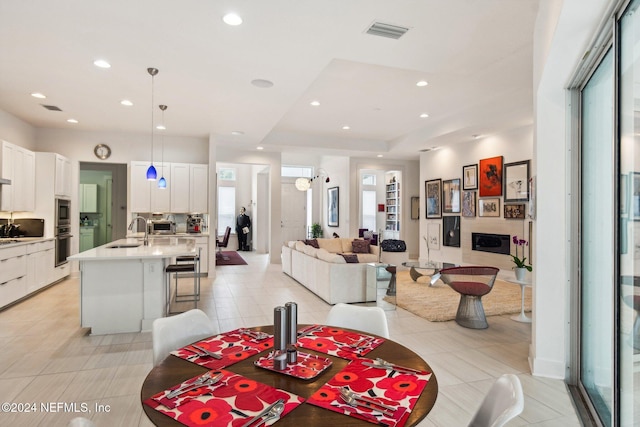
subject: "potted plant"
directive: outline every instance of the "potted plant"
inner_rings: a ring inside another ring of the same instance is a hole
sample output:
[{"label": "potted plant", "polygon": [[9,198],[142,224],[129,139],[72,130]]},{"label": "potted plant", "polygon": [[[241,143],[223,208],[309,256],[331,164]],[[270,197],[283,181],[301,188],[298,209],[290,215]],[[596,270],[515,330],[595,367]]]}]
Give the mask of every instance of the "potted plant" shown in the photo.
[{"label": "potted plant", "polygon": [[311,232],[312,238],[319,238],[323,237],[323,231],[321,225],[318,223],[314,223],[311,228]]},{"label": "potted plant", "polygon": [[[517,280],[522,281],[526,278],[525,277],[526,271],[532,272],[532,266],[525,263],[527,258],[524,255],[524,246],[528,246],[528,241],[524,239],[520,239],[514,235],[512,239],[515,246],[516,254],[511,256],[515,266],[514,268]],[[519,256],[518,248],[522,248],[522,257]]]}]

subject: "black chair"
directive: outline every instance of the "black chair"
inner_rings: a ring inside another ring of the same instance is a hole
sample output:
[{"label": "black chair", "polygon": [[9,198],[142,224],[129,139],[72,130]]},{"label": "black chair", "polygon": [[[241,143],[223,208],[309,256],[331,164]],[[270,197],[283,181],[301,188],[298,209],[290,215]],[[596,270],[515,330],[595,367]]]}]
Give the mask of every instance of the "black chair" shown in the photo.
[{"label": "black chair", "polygon": [[222,240],[221,241],[217,239],[216,238],[216,242],[217,252],[216,257],[222,257],[222,253],[221,248],[226,248],[228,245],[231,231],[231,227],[227,226]]}]

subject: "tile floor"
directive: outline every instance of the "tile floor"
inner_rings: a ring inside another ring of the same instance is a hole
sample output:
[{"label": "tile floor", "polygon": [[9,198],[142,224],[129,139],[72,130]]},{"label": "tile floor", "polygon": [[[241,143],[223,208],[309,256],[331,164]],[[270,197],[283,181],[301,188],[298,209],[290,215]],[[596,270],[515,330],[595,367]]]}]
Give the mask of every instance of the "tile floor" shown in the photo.
[{"label": "tile floor", "polygon": [[[0,312],[0,402],[35,405],[37,410],[30,413],[0,413],[0,426],[65,426],[71,418],[80,415],[90,418],[99,426],[151,426],[141,407],[139,396],[141,384],[152,366],[151,333],[140,333],[93,336],[79,326],[79,283],[77,279],[68,279],[21,303]],[[431,323],[401,309],[387,311],[391,337],[421,355],[432,367],[438,379],[440,391],[434,410],[419,425],[449,427],[466,425],[486,392],[498,376],[504,373],[516,373],[521,380],[525,394],[525,411],[510,426],[580,426],[563,381],[530,376],[527,358],[531,326],[512,321],[506,316],[489,317],[490,328],[482,331],[465,329],[452,322]],[[242,253],[250,265],[218,267],[215,281],[203,280],[201,308],[206,311],[220,331],[271,323],[273,307],[289,301],[298,302],[300,323],[323,322],[330,306],[282,273],[279,265],[268,265],[266,255]],[[92,412],[69,412],[87,409]]]}]

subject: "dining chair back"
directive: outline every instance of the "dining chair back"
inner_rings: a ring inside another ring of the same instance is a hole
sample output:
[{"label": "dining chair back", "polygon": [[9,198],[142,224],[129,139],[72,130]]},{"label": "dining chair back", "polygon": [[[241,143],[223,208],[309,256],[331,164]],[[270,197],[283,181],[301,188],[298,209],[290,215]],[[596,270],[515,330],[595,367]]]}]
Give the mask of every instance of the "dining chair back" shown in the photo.
[{"label": "dining chair back", "polygon": [[455,320],[461,326],[474,329],[483,329],[488,328],[488,324],[482,303],[481,298],[492,290],[499,269],[494,267],[482,266],[461,266],[446,268],[440,270],[440,279],[461,295]]},{"label": "dining chair back", "polygon": [[159,318],[153,321],[152,326],[153,362],[156,367],[170,352],[200,339],[215,335],[214,327],[208,316],[201,309],[191,309],[191,310],[169,317]]},{"label": "dining chair back", "polygon": [[226,248],[228,245],[231,231],[231,227],[227,226],[222,240],[216,240],[216,245],[218,249],[218,254],[222,253],[221,252],[221,248]]},{"label": "dining chair back", "polygon": [[96,427],[95,423],[89,419],[84,417],[76,417],[72,419],[71,419],[67,425],[67,427]]},{"label": "dining chair back", "polygon": [[503,426],[510,420],[522,413],[524,406],[524,399],[522,387],[519,379],[516,375],[510,374],[504,374],[495,382],[487,394],[471,421],[468,427],[499,427]]},{"label": "dining chair back", "polygon": [[327,325],[345,327],[375,334],[385,338],[389,338],[389,334],[387,318],[383,309],[379,307],[372,307],[358,306],[341,303],[337,303],[331,308],[325,321]]}]

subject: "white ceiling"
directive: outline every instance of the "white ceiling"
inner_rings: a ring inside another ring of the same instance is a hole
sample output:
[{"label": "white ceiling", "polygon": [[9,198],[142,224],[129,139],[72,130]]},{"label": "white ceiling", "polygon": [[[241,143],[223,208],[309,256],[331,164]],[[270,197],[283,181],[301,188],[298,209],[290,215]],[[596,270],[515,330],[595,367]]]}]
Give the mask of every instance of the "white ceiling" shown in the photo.
[{"label": "white ceiling", "polygon": [[[145,69],[152,66],[161,70],[155,79],[155,113],[157,123],[161,117],[157,104],[168,104],[165,116],[167,134],[202,137],[213,135],[218,142],[249,150],[261,145],[267,150],[316,150],[320,153],[340,153],[365,156],[383,154],[388,158],[417,158],[420,149],[470,140],[473,134],[487,135],[532,124],[532,37],[539,0],[237,0],[233,1],[191,0],[1,0],[0,5],[0,108],[37,127],[142,133],[151,132],[151,78]],[[399,41],[364,33],[375,20],[410,28]],[[244,23],[236,28],[223,24],[221,17],[231,10],[242,16]],[[269,79],[275,86],[260,89],[250,83],[255,79]],[[93,66],[94,59],[107,59],[113,66],[106,70]],[[39,104],[57,105],[63,112],[48,111]],[[33,92],[43,92],[48,98],[43,101],[29,96]],[[119,105],[122,98],[134,101],[132,108]],[[428,80],[427,87],[416,87],[417,80]],[[322,102],[317,108],[308,105],[313,99]],[[68,117],[78,119],[79,124],[67,124]],[[425,111],[430,118],[418,117]]]}]

